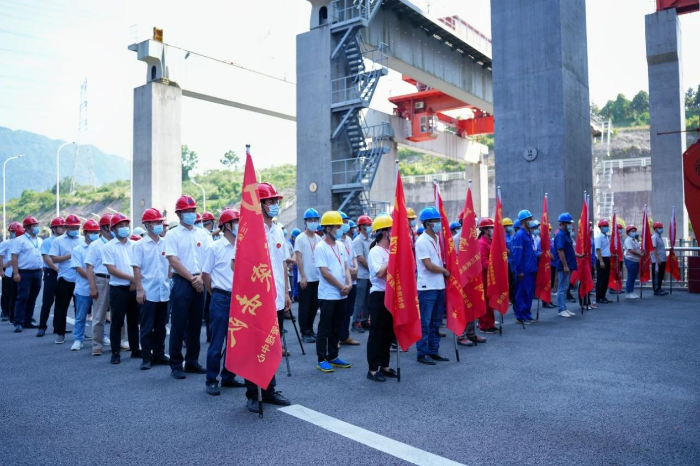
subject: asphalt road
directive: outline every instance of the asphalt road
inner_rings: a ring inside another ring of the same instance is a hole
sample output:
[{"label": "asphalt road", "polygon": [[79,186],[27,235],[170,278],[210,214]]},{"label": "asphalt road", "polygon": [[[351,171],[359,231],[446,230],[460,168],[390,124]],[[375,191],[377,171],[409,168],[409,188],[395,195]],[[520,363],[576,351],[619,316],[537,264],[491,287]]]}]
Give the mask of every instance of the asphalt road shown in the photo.
[{"label": "asphalt road", "polygon": [[[700,464],[700,365],[697,342],[700,331],[700,296],[678,292],[666,297],[649,296],[640,301],[606,305],[571,319],[558,318],[553,310],[542,310],[541,322],[524,330],[514,324],[512,313],[506,316],[503,336],[489,335],[487,344],[460,350],[461,362],[455,362],[451,336],[443,339],[441,352],[453,361],[429,367],[416,363],[414,347],[402,355],[402,381],[379,384],[366,379],[366,335],[352,334],[363,346],[342,348],[340,355],[355,367],[326,375],[316,369],[314,345],[306,345],[307,356],[302,356],[288,320],[292,377],[287,377],[284,359],[277,373],[278,388],[294,403],[377,434],[460,463],[529,465],[556,464]],[[408,464],[405,460],[340,435],[267,405],[264,420],[246,410],[243,389],[225,389],[219,398],[205,394],[204,376],[192,375],[181,381],[172,379],[166,366],[140,372],[138,360],[125,358],[120,366],[109,365],[108,355],[92,357],[88,346],[79,352],[70,352],[70,334],[65,345],[55,345],[50,335],[38,340],[33,330],[13,335],[11,326],[4,322],[0,327],[0,465],[222,464],[323,464],[346,465]],[[206,346],[203,342],[200,362],[204,364]]]}]

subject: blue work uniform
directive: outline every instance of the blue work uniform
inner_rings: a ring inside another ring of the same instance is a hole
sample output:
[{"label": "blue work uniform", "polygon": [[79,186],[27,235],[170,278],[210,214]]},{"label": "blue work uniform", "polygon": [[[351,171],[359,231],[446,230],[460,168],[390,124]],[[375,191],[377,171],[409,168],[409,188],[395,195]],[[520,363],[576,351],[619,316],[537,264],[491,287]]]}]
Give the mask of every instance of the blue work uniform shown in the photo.
[{"label": "blue work uniform", "polygon": [[537,254],[534,247],[534,241],[531,234],[523,228],[516,233],[511,243],[512,253],[512,267],[516,282],[514,310],[517,319],[522,320],[533,320],[531,313],[532,301],[534,297],[536,277],[538,268]]}]

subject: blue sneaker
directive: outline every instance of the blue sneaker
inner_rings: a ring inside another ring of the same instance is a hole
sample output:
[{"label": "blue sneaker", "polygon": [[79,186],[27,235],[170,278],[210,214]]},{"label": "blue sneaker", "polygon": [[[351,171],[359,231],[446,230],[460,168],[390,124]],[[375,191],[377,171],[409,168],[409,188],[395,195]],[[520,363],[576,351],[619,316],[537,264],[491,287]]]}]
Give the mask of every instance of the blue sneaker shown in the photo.
[{"label": "blue sneaker", "polygon": [[335,358],[335,359],[330,361],[330,365],[336,368],[351,368],[351,364],[347,362],[346,362],[339,358]]},{"label": "blue sneaker", "polygon": [[317,368],[323,372],[333,372],[334,370],[332,366],[329,362],[324,360],[325,361],[318,362],[317,364]]}]

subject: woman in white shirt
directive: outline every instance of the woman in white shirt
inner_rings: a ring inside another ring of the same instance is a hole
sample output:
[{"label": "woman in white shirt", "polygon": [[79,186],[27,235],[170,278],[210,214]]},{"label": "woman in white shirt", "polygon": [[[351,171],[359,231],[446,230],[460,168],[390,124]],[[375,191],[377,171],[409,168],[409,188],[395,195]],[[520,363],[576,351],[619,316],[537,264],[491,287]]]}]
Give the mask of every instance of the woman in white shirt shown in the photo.
[{"label": "woman in white shirt", "polygon": [[627,236],[624,241],[624,260],[628,273],[626,283],[626,299],[637,299],[639,296],[634,293],[634,287],[639,271],[642,254],[640,246],[637,240],[637,228],[633,225],[628,225],[626,228],[626,232]]},{"label": "woman in white shirt", "polygon": [[389,367],[390,357],[390,347],[395,338],[393,327],[393,316],[386,308],[384,304],[392,222],[392,218],[387,215],[382,215],[373,220],[372,231],[376,233],[375,239],[370,246],[368,258],[368,266],[371,286],[368,305],[370,317],[370,326],[367,347],[367,356],[369,368],[366,378],[378,382],[386,382],[386,377],[393,378],[398,378],[397,372]]}]

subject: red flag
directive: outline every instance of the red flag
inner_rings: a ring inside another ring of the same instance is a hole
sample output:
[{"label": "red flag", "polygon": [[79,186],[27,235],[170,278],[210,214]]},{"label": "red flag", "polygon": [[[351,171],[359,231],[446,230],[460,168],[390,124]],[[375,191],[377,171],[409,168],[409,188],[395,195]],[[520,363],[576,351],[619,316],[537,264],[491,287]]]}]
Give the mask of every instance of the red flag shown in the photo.
[{"label": "red flag", "polygon": [[281,361],[282,351],[277,317],[275,281],[273,275],[260,202],[258,197],[256,176],[251,156],[247,151],[242,193],[240,218],[235,257],[234,273],[228,330],[228,339],[225,365],[228,370],[264,388],[269,385]]},{"label": "red flag", "polygon": [[[466,327],[468,321],[467,310],[467,296],[460,282],[460,275],[458,257],[449,226],[449,222],[446,215],[438,184],[434,184],[435,205],[441,216],[442,234],[440,238],[441,249],[446,269],[450,272],[450,276],[446,281],[446,298],[447,328],[457,335],[462,335]],[[473,315],[469,315],[469,319],[474,320]]]},{"label": "red flag", "polygon": [[540,247],[542,252],[538,260],[538,269],[536,281],[535,296],[547,303],[551,303],[551,259],[552,261],[550,242],[550,226],[548,216],[547,199],[547,195],[545,194],[542,213],[540,229]]},{"label": "red flag", "polygon": [[507,253],[504,228],[502,224],[503,218],[501,199],[499,189],[496,206],[496,211],[494,217],[494,230],[487,273],[487,294],[489,306],[503,314],[507,313],[510,304],[508,297],[509,289]]},{"label": "red flag", "polygon": [[579,296],[582,298],[590,292],[594,287],[593,280],[591,274],[591,247],[590,230],[588,212],[588,204],[586,199],[584,198],[576,241],[576,253],[580,255],[583,254],[583,258],[577,258],[577,271],[576,278],[580,281],[579,290]]},{"label": "red flag", "polygon": [[651,261],[651,251],[653,248],[651,237],[650,228],[647,210],[647,206],[645,204],[642,223],[642,228],[641,249],[643,255],[640,260],[640,284],[650,281],[651,277],[650,267]]},{"label": "red flag", "polygon": [[667,261],[669,272],[675,280],[680,281],[680,271],[677,257],[674,250],[676,238],[676,225],[675,206],[673,206],[671,219],[669,227],[669,237],[670,249]]},{"label": "red flag", "polygon": [[462,226],[458,249],[459,281],[467,297],[467,319],[472,320],[486,314],[486,305],[484,297],[480,247],[478,241],[478,235],[470,182],[467,193],[462,221]]},{"label": "red flag", "polygon": [[422,338],[422,334],[415,272],[416,266],[413,252],[403,188],[400,174],[397,173],[397,180],[393,215],[393,221],[389,260],[387,268],[387,284],[384,302],[387,309],[393,316],[394,333],[401,348],[405,351],[414,343]]},{"label": "red flag", "polygon": [[620,260],[622,257],[623,251],[619,231],[617,227],[616,212],[613,213],[611,228],[611,235],[610,246],[611,258],[609,282],[609,288],[614,291],[621,292],[622,286],[620,264]]}]

